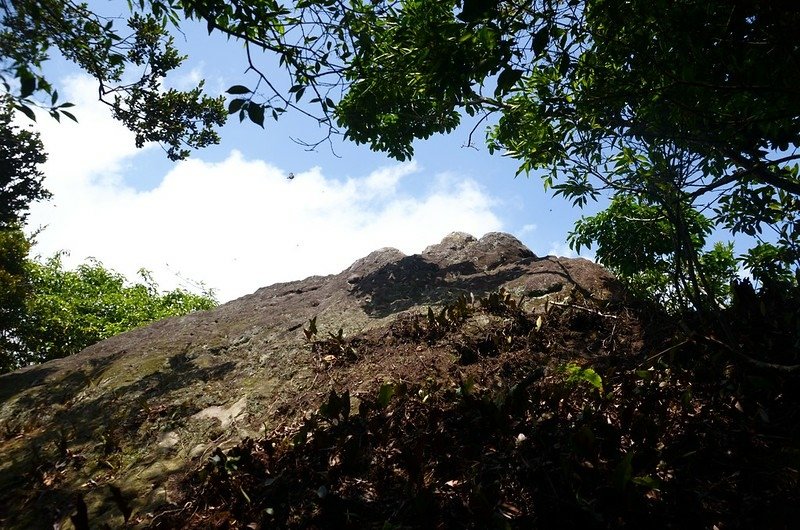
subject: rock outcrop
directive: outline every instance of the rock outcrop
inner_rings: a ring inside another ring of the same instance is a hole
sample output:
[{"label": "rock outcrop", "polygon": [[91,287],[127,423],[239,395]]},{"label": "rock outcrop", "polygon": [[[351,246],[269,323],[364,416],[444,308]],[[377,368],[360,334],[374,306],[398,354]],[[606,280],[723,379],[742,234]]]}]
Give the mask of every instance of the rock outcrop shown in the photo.
[{"label": "rock outcrop", "polygon": [[95,521],[118,525],[122,520],[120,504],[109,491],[110,484],[130,498],[131,519],[146,523],[150,507],[170,501],[170,476],[208,456],[214,450],[294,420],[319,401],[336,382],[325,377],[305,340],[304,329],[313,317],[321,335],[339,332],[352,336],[386,328],[402,314],[421,312],[469,293],[480,295],[502,289],[524,299],[528,311],[536,311],[547,301],[577,296],[600,305],[616,302],[622,293],[611,273],[585,259],[538,257],[512,236],[493,232],[479,239],[456,232],[418,255],[407,256],[395,249],[383,248],[360,259],[339,274],[273,285],[209,311],[164,320],[95,344],[77,355],[0,376],[0,455],[0,527],[48,527],[67,520],[77,494],[84,496]]}]

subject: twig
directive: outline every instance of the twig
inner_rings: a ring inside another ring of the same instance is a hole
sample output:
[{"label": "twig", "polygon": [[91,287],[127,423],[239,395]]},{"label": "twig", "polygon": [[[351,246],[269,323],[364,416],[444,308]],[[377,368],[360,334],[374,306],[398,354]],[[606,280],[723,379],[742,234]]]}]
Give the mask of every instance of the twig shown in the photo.
[{"label": "twig", "polygon": [[732,353],[754,367],[786,374],[793,375],[800,373],[800,364],[790,365],[786,365],[761,361],[751,357],[745,354],[739,350],[725,343],[711,337],[705,336],[701,336],[702,339],[708,342],[721,347]]},{"label": "twig", "polygon": [[671,351],[684,345],[689,342],[689,339],[686,339],[677,344],[671,346],[662,351],[655,354],[642,361],[638,366],[642,366],[649,363],[653,360]]},{"label": "twig", "polygon": [[603,313],[597,310],[588,307],[572,304],[551,301],[550,304],[559,306],[583,310],[584,311],[598,315],[605,318],[618,319],[620,316]]},{"label": "twig", "polygon": [[187,501],[183,507],[170,510],[166,510],[156,515],[152,518],[150,522],[150,527],[158,519],[163,516],[183,512],[193,505],[192,501]]}]

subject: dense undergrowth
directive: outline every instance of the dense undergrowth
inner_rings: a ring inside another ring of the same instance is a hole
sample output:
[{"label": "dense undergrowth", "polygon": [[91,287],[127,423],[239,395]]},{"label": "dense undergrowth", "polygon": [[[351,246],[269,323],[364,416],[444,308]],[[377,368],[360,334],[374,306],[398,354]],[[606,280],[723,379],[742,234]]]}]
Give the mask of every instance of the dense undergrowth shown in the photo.
[{"label": "dense undergrowth", "polygon": [[[734,354],[710,333],[697,332],[697,322],[672,320],[649,309],[602,309],[574,300],[538,314],[525,314],[512,298],[500,292],[477,302],[463,298],[440,311],[401,319],[380,339],[331,337],[318,340],[313,320],[306,334],[322,370],[333,371],[358,364],[359,356],[419,343],[426,351],[451,350],[452,366],[445,377],[389,380],[355,396],[346,388],[333,389],[321,407],[298,424],[282,428],[259,440],[247,439],[229,451],[216,450],[212,458],[182,479],[183,500],[157,514],[152,524],[158,528],[657,528],[786,528],[800,515],[800,397],[794,374],[754,366]],[[790,310],[791,296],[786,293],[758,293],[744,286],[728,315],[739,340],[756,357],[784,362],[798,360],[797,313]],[[489,323],[476,335],[468,326],[478,317]]]}]

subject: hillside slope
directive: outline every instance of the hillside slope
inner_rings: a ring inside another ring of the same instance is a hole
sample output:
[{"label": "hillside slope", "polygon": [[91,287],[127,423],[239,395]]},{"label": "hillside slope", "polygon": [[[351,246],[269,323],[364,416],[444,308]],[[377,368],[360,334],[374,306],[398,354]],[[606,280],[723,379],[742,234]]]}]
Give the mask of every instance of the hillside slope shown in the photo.
[{"label": "hillside slope", "polygon": [[[4,434],[0,443],[0,523],[9,528],[49,527],[55,521],[66,521],[78,493],[85,498],[94,521],[120,524],[121,516],[108,485],[118,488],[133,500],[131,508],[143,523],[155,506],[171,501],[165,480],[206,457],[217,447],[231,447],[247,436],[254,437],[291,422],[318,406],[325,395],[341,383],[320,367],[341,362],[312,353],[302,328],[314,317],[321,338],[330,333],[353,336],[373,331],[381,335],[403,314],[423,313],[471,292],[478,296],[503,289],[517,297],[528,296],[527,311],[533,311],[548,298],[563,300],[574,295],[604,303],[619,296],[615,281],[606,271],[589,261],[537,257],[512,236],[494,233],[479,239],[455,232],[420,255],[406,256],[394,249],[381,249],[359,260],[340,274],[271,286],[212,310],[169,319],[105,340],[72,357],[30,367],[0,377],[0,425]],[[360,350],[358,361],[349,363],[350,374],[363,374],[352,392],[398,376],[396,361],[389,356],[379,359]],[[429,376],[422,367],[414,369],[422,382]]]}]

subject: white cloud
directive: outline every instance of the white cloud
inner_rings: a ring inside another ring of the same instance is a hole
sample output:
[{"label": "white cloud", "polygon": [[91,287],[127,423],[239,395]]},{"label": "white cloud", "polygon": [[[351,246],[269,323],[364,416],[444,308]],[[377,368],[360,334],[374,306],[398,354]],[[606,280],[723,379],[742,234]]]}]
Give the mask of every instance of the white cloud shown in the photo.
[{"label": "white cloud", "polygon": [[50,158],[45,169],[47,187],[55,194],[52,202],[33,206],[29,226],[50,225],[39,236],[35,251],[46,256],[63,249],[71,252],[65,263],[72,267],[90,255],[131,278],[141,266],[151,270],[164,289],[180,284],[179,275],[217,288],[220,300],[232,299],[269,284],[340,271],[356,259],[379,247],[394,246],[407,253],[418,252],[456,229],[478,235],[503,228],[490,197],[476,182],[451,175],[434,175],[425,191],[412,197],[403,180],[427,177],[414,162],[381,168],[365,176],[341,180],[327,176],[317,167],[288,179],[286,173],[262,160],[251,160],[234,150],[222,162],[210,163],[197,158],[175,164],[153,189],[139,192],[125,185],[120,175],[136,159],[131,134],[114,121],[91,94],[89,81],[76,77],[67,84],[69,99],[78,103],[80,125],[43,122],[40,128]]},{"label": "white cloud", "polygon": [[204,92],[210,95],[222,94],[228,87],[224,78],[218,75],[210,76],[206,73],[206,65],[204,61],[200,61],[190,67],[184,65],[177,70],[174,75],[166,79],[164,84],[168,88],[173,88],[184,91],[191,90],[197,87],[200,82],[204,81]]},{"label": "white cloud", "polygon": [[[79,118],[79,124],[63,117],[60,124],[45,115],[40,116],[38,128],[49,156],[45,169],[48,176],[48,185],[53,193],[60,192],[59,185],[70,186],[77,180],[84,180],[91,177],[100,178],[114,184],[126,160],[139,151],[134,144],[134,135],[110,118],[110,112],[106,105],[98,101],[97,83],[86,76],[76,76],[65,79],[62,90],[67,93],[61,99],[75,103],[76,107],[69,110]],[[145,149],[154,147],[149,145]]]},{"label": "white cloud", "polygon": [[[572,258],[578,257],[578,254],[574,250],[570,248],[568,244],[564,242],[552,241],[550,248],[547,252],[547,255]],[[593,256],[581,256],[589,259],[593,259]]]},{"label": "white cloud", "polygon": [[203,73],[204,65],[202,62],[195,66],[185,73],[181,73],[171,85],[175,88],[181,90],[189,90],[195,88],[204,77]]}]

